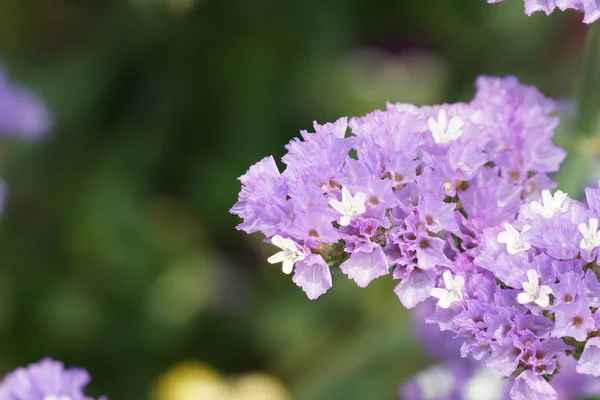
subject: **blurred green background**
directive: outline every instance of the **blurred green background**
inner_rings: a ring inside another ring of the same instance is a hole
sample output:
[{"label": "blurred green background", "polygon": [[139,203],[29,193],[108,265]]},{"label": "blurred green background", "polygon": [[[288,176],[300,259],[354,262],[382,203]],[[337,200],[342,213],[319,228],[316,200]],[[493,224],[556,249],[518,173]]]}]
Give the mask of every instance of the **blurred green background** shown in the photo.
[{"label": "blurred green background", "polygon": [[46,100],[55,118],[55,129],[40,143],[2,142],[1,167],[10,189],[9,204],[0,224],[0,370],[9,370],[49,355],[72,365],[85,366],[93,375],[92,394],[107,394],[112,399],[192,399],[153,393],[153,382],[172,366],[186,360],[199,360],[230,376],[261,370],[282,381],[296,400],[394,399],[399,383],[428,363],[411,334],[409,318],[394,294],[392,279],[381,279],[361,290],[342,275],[334,275],[334,289],[312,303],[278,268],[265,263],[271,251],[258,237],[236,232],[237,218],[228,214],[239,192],[238,176],[265,155],[283,156],[284,144],[316,120],[323,122],[384,107],[387,100],[422,104],[470,99],[477,74],[514,74],[567,104],[578,81],[585,29],[574,12],[526,18],[521,0],[488,6],[484,0],[283,1],[269,0],[0,0],[0,56],[13,78],[28,85]]}]

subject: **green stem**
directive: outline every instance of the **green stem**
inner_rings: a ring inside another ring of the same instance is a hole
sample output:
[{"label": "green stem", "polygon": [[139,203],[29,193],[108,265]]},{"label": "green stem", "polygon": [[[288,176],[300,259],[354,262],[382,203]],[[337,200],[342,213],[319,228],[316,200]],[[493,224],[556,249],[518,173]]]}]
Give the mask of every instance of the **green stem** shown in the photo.
[{"label": "green stem", "polygon": [[581,135],[589,137],[598,133],[598,122],[600,114],[600,24],[592,24],[589,28],[586,38],[586,42],[583,63],[583,68],[581,85],[579,89],[579,96],[578,101],[580,114],[577,126],[578,131]]},{"label": "green stem", "polygon": [[579,116],[567,146],[568,154],[567,158],[558,174],[557,179],[562,189],[576,198],[581,194],[589,179],[589,174],[592,169],[595,156],[594,152],[589,149],[591,143],[584,140],[600,136],[599,124],[600,118],[600,24],[592,24],[588,29],[584,54],[582,77],[579,89],[578,104]]}]

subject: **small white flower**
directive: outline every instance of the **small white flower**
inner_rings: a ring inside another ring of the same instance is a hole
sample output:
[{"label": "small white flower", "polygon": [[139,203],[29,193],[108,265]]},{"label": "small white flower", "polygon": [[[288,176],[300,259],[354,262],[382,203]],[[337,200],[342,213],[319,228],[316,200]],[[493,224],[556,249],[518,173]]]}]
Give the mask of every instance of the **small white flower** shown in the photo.
[{"label": "small white flower", "polygon": [[349,226],[352,216],[363,214],[366,210],[365,203],[366,199],[366,195],[361,192],[356,193],[353,197],[345,186],[342,189],[342,200],[341,202],[336,199],[329,200],[329,204],[342,215],[339,220],[339,224],[342,226]]},{"label": "small white flower", "polygon": [[596,247],[600,246],[600,232],[598,232],[598,228],[599,220],[596,218],[591,218],[589,221],[589,227],[584,223],[579,223],[578,228],[581,233],[583,237],[580,243],[580,248],[588,251],[592,251]]},{"label": "small white flower", "polygon": [[463,297],[463,292],[462,292],[465,282],[464,276],[458,275],[453,278],[450,271],[445,271],[442,276],[445,284],[445,288],[434,288],[430,290],[430,295],[438,299],[438,304],[441,308],[448,309],[454,302],[461,301]]},{"label": "small white flower", "polygon": [[301,261],[305,258],[305,254],[300,251],[299,250],[295,242],[290,239],[284,238],[278,235],[274,235],[271,240],[272,244],[273,244],[281,249],[281,251],[271,256],[266,260],[271,264],[282,263],[282,270],[285,274],[289,274],[292,272],[294,265],[297,261]]},{"label": "small white flower", "polygon": [[415,377],[415,381],[421,392],[422,398],[425,400],[432,400],[444,398],[450,395],[455,390],[455,377],[451,370],[448,369],[441,366],[433,366],[419,373]]},{"label": "small white flower", "polygon": [[439,144],[444,144],[458,139],[463,133],[461,127],[465,124],[462,118],[456,115],[451,118],[448,123],[447,114],[445,110],[441,109],[438,114],[438,118],[437,120],[431,117],[428,120],[429,128],[433,136],[435,142]]},{"label": "small white flower", "polygon": [[520,232],[510,224],[504,223],[505,231],[500,232],[497,236],[497,241],[506,244],[508,253],[514,255],[521,254],[525,252],[531,248],[531,245],[522,238],[522,235],[531,229],[531,225],[525,225],[521,232]]},{"label": "small white flower", "polygon": [[523,304],[534,303],[543,308],[547,307],[549,304],[549,294],[553,293],[550,287],[545,285],[539,286],[539,278],[536,270],[531,269],[527,271],[528,281],[521,283],[524,291],[518,294],[517,299],[518,303]]},{"label": "small white flower", "polygon": [[540,215],[545,218],[548,219],[552,218],[555,214],[557,212],[563,213],[567,211],[568,207],[568,202],[566,202],[568,195],[562,191],[558,190],[552,196],[549,190],[546,189],[542,191],[542,203],[535,201],[531,202],[529,206],[530,210],[534,213]]}]

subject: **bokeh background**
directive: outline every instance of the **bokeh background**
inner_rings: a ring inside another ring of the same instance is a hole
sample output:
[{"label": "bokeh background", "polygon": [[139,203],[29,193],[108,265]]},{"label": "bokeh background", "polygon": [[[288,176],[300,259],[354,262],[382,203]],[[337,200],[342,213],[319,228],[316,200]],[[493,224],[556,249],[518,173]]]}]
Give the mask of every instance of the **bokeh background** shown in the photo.
[{"label": "bokeh background", "polygon": [[[236,232],[237,218],[227,213],[239,192],[238,176],[265,155],[282,156],[284,144],[315,121],[331,121],[343,115],[362,115],[393,100],[421,104],[470,99],[477,74],[514,75],[564,102],[564,115],[573,116],[572,96],[578,84],[585,27],[575,13],[525,17],[521,0],[488,6],[484,0],[330,0],[15,0],[0,2],[0,58],[12,77],[42,95],[54,115],[54,130],[36,143],[4,140],[0,146],[2,171],[11,191],[0,229],[0,372],[50,356],[88,369],[93,376],[92,395],[107,394],[111,399],[199,400],[204,392],[208,399],[315,400],[394,399],[400,382],[429,363],[411,332],[410,319],[393,293],[394,281],[381,279],[362,290],[341,275],[334,276],[334,289],[312,302],[276,267],[265,261],[273,250],[257,237]],[[568,128],[557,143],[569,143]]]}]

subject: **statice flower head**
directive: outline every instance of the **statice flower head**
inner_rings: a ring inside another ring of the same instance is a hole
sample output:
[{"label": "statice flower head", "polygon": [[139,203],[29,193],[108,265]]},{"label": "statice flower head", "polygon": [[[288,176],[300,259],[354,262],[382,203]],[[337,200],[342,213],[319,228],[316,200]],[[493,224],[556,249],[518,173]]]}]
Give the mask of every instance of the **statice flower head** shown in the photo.
[{"label": "statice flower head", "polygon": [[464,277],[464,287],[460,299],[455,299],[455,305],[448,307],[446,302],[439,302],[436,310],[424,318],[462,339],[461,353],[478,361],[481,365],[495,369],[514,381],[510,393],[511,399],[556,399],[558,395],[553,378],[560,375],[565,359],[572,364],[577,373],[600,376],[600,315],[598,311],[600,292],[600,267],[598,261],[600,243],[597,239],[598,223],[600,216],[600,188],[588,188],[586,192],[587,204],[571,199],[564,192],[544,190],[540,199],[523,205],[512,220],[484,229],[477,245],[453,259],[453,273]]},{"label": "statice flower head", "polygon": [[[446,360],[422,370],[409,379],[401,386],[398,399],[405,400],[485,400],[534,399],[545,398],[543,392],[550,386],[547,381],[535,379],[535,375],[525,374],[519,379],[518,390],[513,390],[513,398],[510,393],[511,385],[509,380],[502,374],[490,368],[482,367],[465,359],[456,358],[451,360]],[[561,368],[560,373],[553,378],[552,384],[556,399],[579,400],[600,396],[600,382],[595,378],[577,373],[575,367],[576,362],[571,356],[561,355],[559,359]]]},{"label": "statice flower head", "polygon": [[[94,400],[93,398],[85,395],[83,391],[91,378],[85,370],[78,368],[70,368],[66,369],[62,363],[47,358],[23,368],[18,368],[6,375],[0,383],[0,399],[5,400]],[[104,396],[97,400],[107,400]]]},{"label": "statice flower head", "polygon": [[[539,200],[543,190],[555,187],[548,174],[557,170],[566,153],[551,143],[558,120],[552,115],[557,105],[534,88],[522,84],[514,77],[501,78],[481,77],[476,81],[477,93],[471,102],[419,107],[409,104],[388,104],[386,110],[378,110],[361,117],[342,118],[332,123],[314,124],[314,132],[301,131],[302,138],[291,140],[282,159],[285,168],[282,172],[274,159],[268,157],[254,165],[240,179],[242,186],[238,201],[230,211],[243,219],[238,228],[248,233],[261,232],[276,249],[268,262],[282,264],[283,271],[314,300],[332,287],[331,269],[336,268],[363,288],[380,276],[391,275],[400,281],[395,290],[404,306],[411,308],[433,296],[446,310],[458,307],[468,289],[469,270],[462,271],[455,260],[477,247],[484,230],[514,218],[524,203],[531,199]],[[518,252],[524,252],[524,226],[506,233],[505,238]]]},{"label": "statice flower head", "polygon": [[[424,318],[431,314],[435,303],[429,300],[416,307],[413,313],[414,338],[424,345],[426,355],[438,363],[422,370],[404,382],[399,391],[399,400],[509,400],[512,388],[512,398],[524,399],[549,398],[544,392],[548,392],[550,398],[577,400],[600,395],[600,381],[592,376],[576,372],[577,360],[564,352],[557,355],[557,363],[560,367],[560,373],[554,374],[550,386],[546,380],[530,373],[520,374],[514,386],[502,371],[483,366],[471,358],[460,358],[460,337],[448,330],[442,332],[433,324],[425,323]],[[542,346],[536,348],[535,358],[542,358],[544,349]],[[528,333],[525,340],[531,340],[532,334]],[[511,312],[502,316],[510,319]],[[499,329],[504,326],[497,320]],[[510,320],[504,322],[510,324]]]},{"label": "statice flower head", "polygon": [[13,137],[30,140],[34,140],[43,136],[49,131],[51,123],[50,114],[45,104],[37,95],[25,88],[11,81],[0,65],[0,136]]},{"label": "statice flower head", "polygon": [[[525,0],[525,11],[527,15],[531,15],[536,12],[542,11],[547,15],[549,15],[557,8],[562,11],[570,9],[582,12],[584,16],[583,18],[583,22],[589,24],[600,18],[600,2],[597,0]],[[504,0],[486,0],[490,3],[498,3]]]}]

